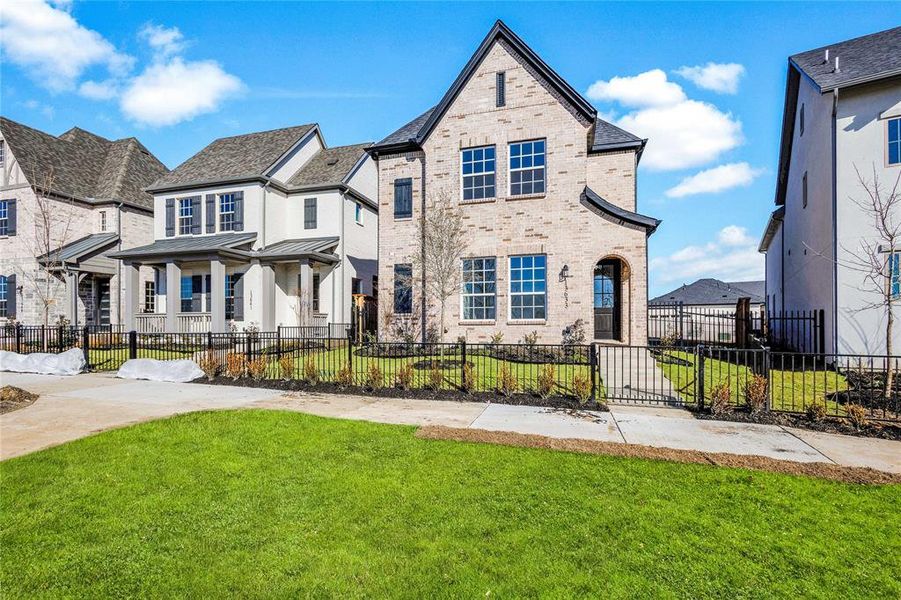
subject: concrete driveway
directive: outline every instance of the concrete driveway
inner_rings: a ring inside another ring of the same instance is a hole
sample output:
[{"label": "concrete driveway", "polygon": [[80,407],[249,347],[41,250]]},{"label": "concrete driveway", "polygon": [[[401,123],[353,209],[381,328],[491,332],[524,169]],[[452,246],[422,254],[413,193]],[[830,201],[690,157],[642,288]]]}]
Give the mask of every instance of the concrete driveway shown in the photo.
[{"label": "concrete driveway", "polygon": [[396,424],[435,425],[534,434],[560,438],[576,438],[645,445],[657,447],[762,456],[799,462],[821,462],[852,466],[865,466],[888,472],[901,473],[901,442],[828,434],[775,426],[695,419],[685,410],[661,407],[612,406],[610,412],[566,411],[536,407],[481,403],[380,398],[351,395],[296,393],[237,387],[122,380],[111,374],[86,374],[70,377],[1,373],[0,385],[15,385],[41,395],[33,405],[0,416],[0,459],[10,458],[114,428],[191,411],[247,407],[290,410],[323,416]]}]

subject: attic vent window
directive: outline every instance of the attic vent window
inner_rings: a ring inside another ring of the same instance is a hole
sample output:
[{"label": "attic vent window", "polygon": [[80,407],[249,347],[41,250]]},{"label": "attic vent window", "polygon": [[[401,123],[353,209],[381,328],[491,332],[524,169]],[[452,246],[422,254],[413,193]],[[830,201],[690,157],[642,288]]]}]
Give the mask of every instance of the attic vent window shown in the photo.
[{"label": "attic vent window", "polygon": [[505,106],[506,102],[505,85],[505,72],[497,72],[496,75],[496,107],[501,107]]}]

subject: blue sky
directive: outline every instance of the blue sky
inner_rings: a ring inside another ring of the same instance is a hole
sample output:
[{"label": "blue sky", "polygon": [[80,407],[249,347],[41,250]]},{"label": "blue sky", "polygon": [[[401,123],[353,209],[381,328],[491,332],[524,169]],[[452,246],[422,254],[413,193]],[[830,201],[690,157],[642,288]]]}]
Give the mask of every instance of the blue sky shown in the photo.
[{"label": "blue sky", "polygon": [[652,295],[705,275],[735,280],[762,276],[762,260],[755,247],[772,205],[787,55],[895,26],[901,20],[897,4],[715,3],[491,4],[176,2],[58,2],[47,6],[37,0],[23,8],[4,4],[0,75],[0,110],[6,116],[57,135],[75,125],[111,138],[135,135],[171,169],[217,137],[318,121],[330,146],[379,139],[438,101],[495,20],[501,18],[555,69],[613,121],[651,139],[639,173],[639,210],[665,221],[650,241]]}]

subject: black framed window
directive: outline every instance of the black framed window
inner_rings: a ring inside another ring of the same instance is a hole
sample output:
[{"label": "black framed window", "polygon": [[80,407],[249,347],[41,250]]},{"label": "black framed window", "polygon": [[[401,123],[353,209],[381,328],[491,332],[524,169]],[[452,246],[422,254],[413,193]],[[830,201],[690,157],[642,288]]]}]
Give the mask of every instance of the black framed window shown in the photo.
[{"label": "black framed window", "polygon": [[509,145],[510,163],[510,194],[514,196],[521,195],[541,194],[545,192],[546,176],[545,168],[546,148],[545,140],[533,140],[522,142],[513,143]]},{"label": "black framed window", "polygon": [[495,197],[495,175],[496,163],[494,145],[472,148],[461,150],[462,180],[463,201],[486,199]]},{"label": "black framed window", "polygon": [[394,215],[395,219],[406,218],[412,218],[412,178],[403,178],[394,180]]},{"label": "black framed window", "polygon": [[408,314],[412,313],[412,264],[396,264],[394,267],[394,312],[397,314]]},{"label": "black framed window", "polygon": [[151,280],[145,281],[144,290],[144,304],[143,313],[154,313],[156,310],[156,290],[155,281]]},{"label": "black framed window", "polygon": [[320,312],[320,288],[321,274],[314,272],[312,278],[312,311],[316,313]]},{"label": "black framed window", "polygon": [[317,198],[306,198],[304,201],[304,229],[315,229],[317,226]]}]

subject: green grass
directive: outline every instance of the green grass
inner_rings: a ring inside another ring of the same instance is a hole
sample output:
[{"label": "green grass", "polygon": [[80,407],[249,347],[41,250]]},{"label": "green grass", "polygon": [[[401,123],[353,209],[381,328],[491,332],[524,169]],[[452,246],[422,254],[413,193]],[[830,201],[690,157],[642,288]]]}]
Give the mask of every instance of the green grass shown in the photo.
[{"label": "green grass", "polygon": [[813,479],[731,469],[413,438],[413,428],[324,419],[295,413],[260,411],[194,413],[117,430],[0,464],[3,489],[0,511],[1,583],[4,597],[97,597],[149,595],[156,597],[296,596],[449,597],[900,597],[901,488],[841,484]]},{"label": "green grass", "polygon": [[[828,399],[826,395],[849,389],[845,376],[832,371],[823,370],[798,372],[771,369],[770,376],[772,410],[803,412],[805,407],[815,402],[825,402],[828,414],[841,416],[847,413],[844,406]],[[708,357],[705,361],[705,400],[709,401],[713,390],[717,385],[728,384],[733,402],[738,405],[744,404],[744,388],[754,375],[748,367]],[[657,362],[664,374],[680,392],[687,402],[694,403],[696,399],[697,358],[695,353],[669,350],[665,354],[691,362],[691,366],[668,364],[662,361]]]}]

